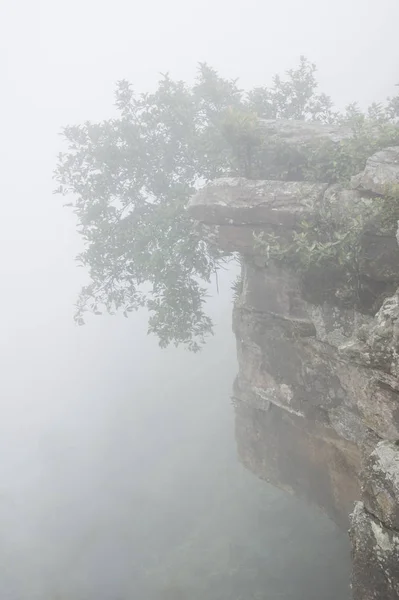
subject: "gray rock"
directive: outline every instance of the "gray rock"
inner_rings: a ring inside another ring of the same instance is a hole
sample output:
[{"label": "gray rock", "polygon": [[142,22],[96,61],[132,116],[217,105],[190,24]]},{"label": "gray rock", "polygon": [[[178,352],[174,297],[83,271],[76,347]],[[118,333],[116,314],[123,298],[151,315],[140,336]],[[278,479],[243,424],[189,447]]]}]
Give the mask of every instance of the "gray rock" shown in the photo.
[{"label": "gray rock", "polygon": [[267,268],[259,268],[247,261],[243,265],[243,287],[240,299],[240,304],[248,310],[276,316],[286,320],[305,321],[309,323],[314,335],[314,328],[308,317],[307,310],[307,305],[301,297],[299,282],[295,273],[286,268],[270,263]]},{"label": "gray rock", "polygon": [[388,528],[399,530],[399,446],[395,443],[385,441],[379,443],[366,462],[362,477],[363,481],[362,490],[362,497],[367,510],[382,522]]},{"label": "gray rock", "polygon": [[359,270],[374,282],[393,282],[397,284],[399,281],[399,250],[396,239],[394,234],[386,233],[382,231],[380,226],[376,223],[370,222],[365,228],[360,238],[359,266]]},{"label": "gray rock", "polygon": [[344,405],[339,406],[328,411],[329,420],[331,425],[338,435],[344,439],[352,442],[356,444],[360,447],[366,445],[370,436],[370,432],[359,414]]},{"label": "gray rock", "polygon": [[[364,172],[352,179],[352,189],[318,183],[249,180],[242,178],[216,180],[202,188],[189,203],[188,211],[202,228],[203,237],[223,251],[241,253],[243,282],[235,302],[232,326],[236,337],[239,368],[234,390],[238,452],[244,465],[259,476],[289,492],[304,496],[342,525],[362,491],[364,503],[358,503],[352,516],[351,535],[353,550],[353,600],[399,600],[399,446],[395,445],[399,437],[399,288],[399,221],[397,234],[381,224],[380,203],[375,196],[384,194],[388,185],[399,183],[399,147],[378,152],[368,160]],[[277,263],[255,243],[254,234],[272,233],[283,244],[290,243],[302,220],[316,224],[321,217],[326,231],[348,234],[357,251],[355,256],[348,250],[348,259],[355,261],[352,278],[346,260],[329,261],[327,269],[311,263],[305,274],[299,274],[286,262]],[[287,155],[300,158],[302,148],[313,150],[318,144],[338,144],[352,135],[351,129],[294,121],[263,121],[260,126],[265,137],[272,141],[268,149],[272,165],[279,141],[286,145]]]},{"label": "gray rock", "polygon": [[352,557],[353,561],[352,574],[352,586],[353,600],[399,600],[399,580],[398,575],[399,553],[399,536],[397,532],[383,526],[380,521],[370,514],[362,503],[358,501],[351,516],[350,536],[352,544]]},{"label": "gray rock", "polygon": [[343,441],[328,427],[315,425],[314,421],[289,412],[281,407],[266,402],[262,405],[249,404],[238,399],[235,405],[237,447],[240,460],[244,466],[261,478],[281,489],[304,498],[321,509],[340,526],[347,529],[349,515],[360,492],[357,475],[360,461],[360,453],[354,444]]},{"label": "gray rock", "polygon": [[308,305],[307,312],[315,326],[316,330],[317,339],[337,348],[348,342],[356,332],[360,326],[370,323],[372,317],[361,313],[353,309],[340,308],[331,304],[325,302],[321,305]]},{"label": "gray rock", "polygon": [[313,218],[316,205],[321,202],[324,193],[329,185],[318,183],[269,181],[259,180],[248,180],[244,178],[221,178],[210,183],[197,192],[189,203],[188,208],[191,215],[197,220],[209,225],[251,225],[268,224],[292,229],[305,217]]},{"label": "gray rock", "polygon": [[377,314],[371,325],[362,328],[358,333],[358,340],[353,341],[341,347],[340,351],[342,356],[346,356],[366,365],[383,371],[397,378],[399,377],[399,288],[393,296],[386,299]]},{"label": "gray rock", "polygon": [[368,191],[383,196],[386,192],[386,187],[399,184],[399,147],[390,147],[376,153],[367,160],[365,170],[352,178],[351,183],[353,188]]},{"label": "gray rock", "polygon": [[377,213],[378,208],[375,201],[360,190],[343,188],[341,184],[335,184],[330,186],[325,192],[321,208],[324,219],[334,221],[335,224],[346,225],[347,218],[359,218],[363,219],[370,218]]},{"label": "gray rock", "polygon": [[321,352],[311,342],[315,335],[315,330],[311,321],[283,314],[284,307],[282,304],[280,314],[256,313],[236,307],[234,311],[233,324],[237,340],[238,358],[241,377],[255,394],[276,405],[283,407],[289,412],[318,420],[327,420],[326,411],[340,405],[346,399],[346,394],[337,376],[334,358],[331,360],[324,346]]},{"label": "gray rock", "polygon": [[[397,391],[398,382],[392,376],[362,365],[353,363],[353,359],[348,360],[348,356],[345,361],[337,361],[331,365],[345,392],[345,402],[348,407],[361,417],[364,426],[371,430],[381,439],[395,440],[399,438],[399,395]],[[362,352],[358,354],[363,358]]]},{"label": "gray rock", "polygon": [[295,120],[285,120],[260,120],[261,133],[268,139],[277,139],[286,143],[290,146],[301,149],[304,144],[310,144],[314,145],[321,142],[329,142],[338,143],[353,136],[353,133],[350,127],[346,127],[334,125],[329,125],[318,122]]}]

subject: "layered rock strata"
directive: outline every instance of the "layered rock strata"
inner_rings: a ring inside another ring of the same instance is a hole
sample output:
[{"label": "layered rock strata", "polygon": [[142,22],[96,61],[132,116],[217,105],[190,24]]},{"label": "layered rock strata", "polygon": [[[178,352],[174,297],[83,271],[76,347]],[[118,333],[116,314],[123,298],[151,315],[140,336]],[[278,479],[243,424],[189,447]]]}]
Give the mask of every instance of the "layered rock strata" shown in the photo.
[{"label": "layered rock strata", "polygon": [[[381,226],[375,204],[388,185],[399,183],[399,148],[389,148],[370,157],[364,172],[353,178],[350,188],[298,181],[260,181],[237,178],[216,180],[200,190],[190,203],[189,210],[210,242],[227,253],[238,253],[242,266],[241,280],[233,312],[233,328],[236,336],[239,370],[234,386],[238,454],[243,464],[261,478],[289,492],[302,496],[322,509],[341,526],[347,527],[351,512],[350,529],[353,551],[353,592],[355,600],[399,598],[399,445],[399,354],[399,247],[394,232]],[[363,219],[357,238],[358,293],[355,303],[343,285],[339,266],[300,273],[291,262],[277,261],[255,239],[270,234],[287,247],[303,222],[316,227],[319,214],[327,215],[333,227],[347,219]],[[268,121],[263,124],[269,135],[282,135],[289,144],[308,144],[326,138],[338,144],[349,132],[289,122]]]}]

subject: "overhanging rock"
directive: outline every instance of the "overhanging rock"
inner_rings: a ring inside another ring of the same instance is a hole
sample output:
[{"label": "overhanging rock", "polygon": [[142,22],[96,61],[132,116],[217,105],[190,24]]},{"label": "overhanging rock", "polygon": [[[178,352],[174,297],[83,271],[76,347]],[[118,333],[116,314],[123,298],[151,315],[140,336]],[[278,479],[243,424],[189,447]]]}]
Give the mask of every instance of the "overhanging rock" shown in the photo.
[{"label": "overhanging rock", "polygon": [[304,217],[311,218],[315,213],[317,207],[321,202],[328,185],[320,183],[270,181],[258,180],[248,180],[244,178],[222,178],[214,181],[202,188],[192,199],[189,206],[189,211],[194,218],[203,223],[210,225],[231,225],[235,226],[254,225],[271,225],[291,228],[298,224]]}]

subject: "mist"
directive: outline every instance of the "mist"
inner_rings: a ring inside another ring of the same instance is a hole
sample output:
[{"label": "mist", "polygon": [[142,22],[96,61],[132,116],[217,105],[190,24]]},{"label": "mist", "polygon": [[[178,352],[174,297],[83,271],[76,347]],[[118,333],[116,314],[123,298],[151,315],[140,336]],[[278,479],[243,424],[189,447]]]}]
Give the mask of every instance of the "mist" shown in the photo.
[{"label": "mist", "polygon": [[73,304],[87,276],[73,261],[81,246],[72,217],[53,194],[52,172],[63,141],[58,134],[63,125],[112,116],[115,81],[127,77],[140,92],[153,89],[161,71],[192,81],[198,61],[207,61],[226,77],[239,77],[243,88],[268,83],[273,75],[292,67],[302,53],[317,64],[321,89],[332,95],[339,107],[358,99],[363,106],[392,94],[399,73],[396,34],[399,11],[397,0],[337,2],[332,6],[311,0],[273,3],[206,2],[95,2],[4,1],[0,9],[3,88],[0,104],[2,113],[0,255],[1,400],[0,443],[0,597],[9,600],[249,600],[326,600],[349,597],[349,545],[345,534],[316,509],[258,480],[237,463],[231,388],[237,370],[235,344],[231,328],[231,282],[234,274],[228,269],[210,290],[209,309],[215,321],[215,335],[200,354],[192,355],[179,348],[160,349],[155,338],[147,336],[146,314],[90,318],[85,327],[74,327]]}]

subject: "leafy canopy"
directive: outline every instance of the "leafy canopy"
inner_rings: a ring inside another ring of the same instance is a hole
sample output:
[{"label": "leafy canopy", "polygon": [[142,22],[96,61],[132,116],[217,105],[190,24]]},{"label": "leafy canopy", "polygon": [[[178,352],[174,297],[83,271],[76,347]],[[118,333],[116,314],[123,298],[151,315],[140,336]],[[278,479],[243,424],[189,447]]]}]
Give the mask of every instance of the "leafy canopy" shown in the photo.
[{"label": "leafy canopy", "polygon": [[[237,175],[253,178],[284,176],[282,172],[276,173],[269,169],[267,141],[260,139],[258,118],[285,118],[316,120],[329,123],[346,120],[354,124],[358,132],[352,147],[342,149],[339,157],[321,156],[306,158],[307,165],[301,165],[301,177],[328,177],[332,180],[348,175],[348,154],[351,158],[349,171],[356,169],[370,154],[370,145],[379,145],[368,129],[376,123],[383,128],[399,116],[399,101],[393,98],[386,106],[374,105],[365,116],[353,104],[343,116],[335,112],[330,97],[317,93],[316,67],[302,57],[297,68],[288,71],[285,78],[275,75],[271,87],[258,87],[245,94],[238,86],[237,81],[224,79],[206,64],[200,64],[196,81],[192,86],[173,80],[167,75],[162,76],[154,93],[136,94],[129,82],[123,80],[117,84],[115,96],[117,116],[106,121],[65,127],[62,132],[68,148],[59,155],[55,175],[58,185],[55,192],[67,196],[78,222],[78,230],[84,241],[84,249],[76,260],[89,271],[90,283],[83,288],[76,306],[76,323],[83,324],[87,310],[99,315],[105,310],[111,313],[122,310],[125,315],[144,306],[149,312],[149,333],[157,334],[161,346],[182,344],[195,352],[212,332],[212,322],[204,310],[208,284],[223,259],[195,230],[185,208],[199,184],[217,177]],[[316,172],[315,159],[322,165],[322,172]],[[339,164],[344,166],[344,174],[339,171]],[[282,152],[282,164],[287,159]]]}]

